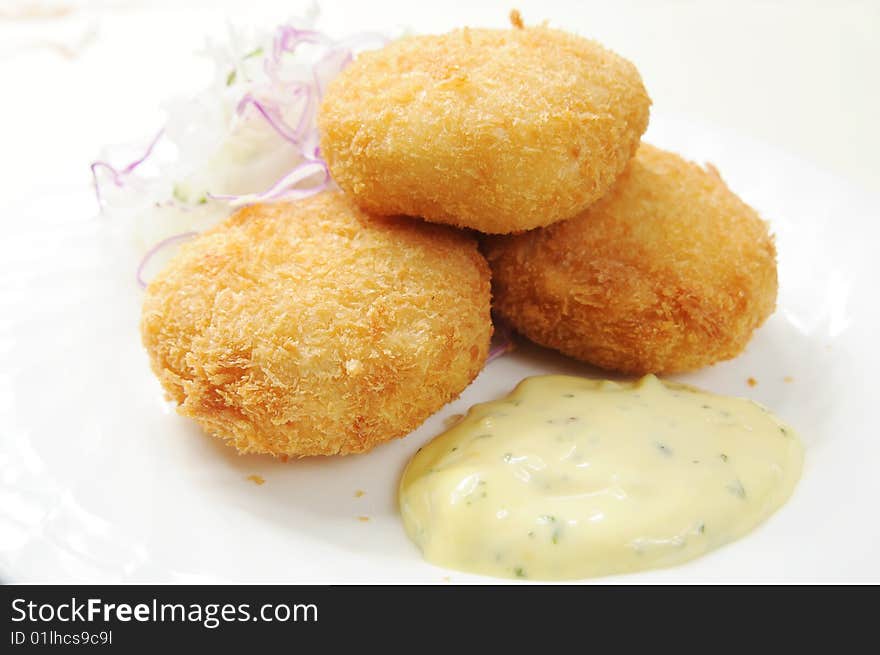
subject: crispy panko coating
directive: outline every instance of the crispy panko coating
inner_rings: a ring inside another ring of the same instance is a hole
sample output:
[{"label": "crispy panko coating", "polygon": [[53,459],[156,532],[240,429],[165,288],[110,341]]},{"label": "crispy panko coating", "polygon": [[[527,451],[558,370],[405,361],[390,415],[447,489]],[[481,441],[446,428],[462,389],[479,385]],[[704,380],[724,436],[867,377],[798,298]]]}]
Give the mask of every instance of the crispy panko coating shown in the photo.
[{"label": "crispy panko coating", "polygon": [[485,365],[491,334],[489,269],[472,236],[405,218],[374,218],[363,213],[339,192],[327,192],[295,203],[250,206],[186,245],[147,289],[142,318],[142,335],[153,369],[181,414],[194,418],[203,428],[243,452],[295,456],[359,453],[412,431],[434,412],[459,395]]},{"label": "crispy panko coating", "polygon": [[489,233],[511,233],[546,225],[573,216],[604,195],[635,152],[648,123],[650,100],[634,65],[590,40],[544,27],[499,30],[463,28],[444,35],[407,37],[378,50],[364,53],[330,84],[319,114],[322,151],[338,184],[365,210],[380,215],[410,215]]},{"label": "crispy panko coating", "polygon": [[726,187],[714,168],[703,169],[671,153],[644,144],[608,195],[573,219],[524,234],[489,239],[485,245],[493,275],[495,310],[531,340],[597,366],[630,374],[663,373],[691,370],[739,355],[754,332],[774,310],[777,291],[776,251],[766,222]]}]

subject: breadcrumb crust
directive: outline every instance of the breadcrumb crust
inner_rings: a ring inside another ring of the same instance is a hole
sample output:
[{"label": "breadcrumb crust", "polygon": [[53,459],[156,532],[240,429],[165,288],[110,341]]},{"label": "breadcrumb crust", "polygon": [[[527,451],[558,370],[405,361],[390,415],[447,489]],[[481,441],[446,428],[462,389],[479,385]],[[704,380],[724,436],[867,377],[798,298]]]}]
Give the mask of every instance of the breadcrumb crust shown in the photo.
[{"label": "breadcrumb crust", "polygon": [[766,223],[728,188],[712,165],[704,169],[674,154],[644,144],[609,194],[576,218],[519,236],[487,238],[485,248],[493,273],[494,309],[531,340],[602,368],[634,374],[688,371],[739,355],[755,331],[775,309],[777,290],[776,250]]},{"label": "breadcrumb crust", "polygon": [[472,237],[443,227],[403,218],[374,218],[363,213],[340,193],[328,192],[295,203],[250,206],[186,245],[147,288],[142,315],[142,335],[153,369],[181,414],[194,418],[207,432],[222,438],[241,452],[296,456],[358,453],[410,432],[438,409],[459,395],[484,366],[491,335],[489,270]]},{"label": "breadcrumb crust", "polygon": [[634,154],[648,123],[650,100],[634,65],[591,40],[541,26],[499,30],[463,28],[440,36],[416,36],[400,39],[380,50],[363,53],[330,84],[318,116],[323,154],[337,183],[365,210],[378,215],[410,215],[489,233],[511,233],[542,226],[573,216],[604,195]]}]

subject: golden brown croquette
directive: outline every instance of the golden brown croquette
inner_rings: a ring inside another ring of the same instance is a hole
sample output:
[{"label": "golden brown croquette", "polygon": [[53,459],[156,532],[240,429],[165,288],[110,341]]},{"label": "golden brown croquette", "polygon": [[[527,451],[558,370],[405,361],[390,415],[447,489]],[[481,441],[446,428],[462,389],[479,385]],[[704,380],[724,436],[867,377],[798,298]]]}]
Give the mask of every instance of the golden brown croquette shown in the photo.
[{"label": "golden brown croquette", "polygon": [[502,30],[464,28],[439,36],[417,36],[401,39],[380,50],[364,53],[330,84],[319,114],[322,151],[336,182],[365,210],[380,215],[410,215],[489,233],[510,233],[550,224],[577,214],[605,194],[635,152],[648,122],[650,101],[636,67],[626,60],[587,39],[543,26]]},{"label": "golden brown croquette", "polygon": [[609,194],[574,219],[520,235],[487,239],[486,250],[492,268],[495,309],[529,339],[599,367],[634,374],[686,371],[735,357],[744,349],[752,334],[774,310],[777,291],[776,248],[764,220],[729,190],[713,168],[703,169],[671,153],[644,144]]},{"label": "golden brown croquette", "polygon": [[243,453],[301,456],[358,453],[412,431],[434,412],[459,395],[484,366],[491,334],[489,269],[473,238],[450,229],[401,218],[374,218],[362,213],[339,192],[326,192],[300,202],[249,206],[187,244],[147,288],[142,317],[142,335],[153,369],[181,412]]}]

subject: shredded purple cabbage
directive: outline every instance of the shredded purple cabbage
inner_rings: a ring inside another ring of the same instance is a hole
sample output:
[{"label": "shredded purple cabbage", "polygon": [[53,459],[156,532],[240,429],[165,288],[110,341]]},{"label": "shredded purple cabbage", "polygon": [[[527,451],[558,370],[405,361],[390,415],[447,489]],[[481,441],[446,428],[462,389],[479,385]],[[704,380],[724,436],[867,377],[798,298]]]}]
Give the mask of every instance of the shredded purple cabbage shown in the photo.
[{"label": "shredded purple cabbage", "polygon": [[159,252],[167,247],[190,239],[197,236],[197,232],[191,231],[171,236],[162,240],[153,246],[144,256],[138,266],[136,273],[136,278],[138,285],[142,288],[146,288],[148,283],[143,279],[143,273],[150,260]]},{"label": "shredded purple cabbage", "polygon": [[[258,98],[250,91],[238,101],[236,112],[240,117],[251,105],[282,139],[299,149],[304,160],[264,192],[245,194],[206,194],[211,199],[228,202],[232,206],[273,199],[290,199],[303,198],[321,191],[329,185],[330,177],[317,145],[317,129],[314,123],[314,114],[330,80],[353,61],[353,48],[365,44],[384,45],[389,40],[381,35],[369,33],[351,37],[343,42],[345,46],[332,48],[312,66],[312,75],[317,93],[306,84],[285,82],[279,76],[282,55],[293,52],[303,43],[331,47],[334,43],[329,37],[315,30],[297,28],[288,24],[278,27],[273,42],[272,52],[264,59],[264,69],[274,86],[291,85],[290,100],[301,98],[303,103],[294,127],[284,121],[282,109],[277,103]],[[104,160],[94,161],[91,166],[96,196],[100,207],[104,205],[98,171],[103,170],[109,172],[112,183],[119,188],[125,185],[125,178],[149,158],[165,131],[161,130],[141,157],[120,170]],[[301,173],[316,164],[321,165],[323,174],[321,181],[315,185],[304,189],[287,189],[310,176]]]},{"label": "shredded purple cabbage", "polygon": [[493,336],[492,341],[486,362],[487,365],[492,361],[501,357],[510,352],[516,348],[516,343],[513,337],[513,330],[507,322],[494,317],[493,323],[495,330]]},{"label": "shredded purple cabbage", "polygon": [[100,189],[100,185],[97,173],[98,169],[103,169],[109,172],[113,183],[118,187],[123,186],[125,177],[130,174],[135,170],[149,158],[157,144],[164,134],[164,127],[157,134],[150,143],[147,149],[142,156],[121,169],[117,169],[108,162],[101,160],[93,162],[90,167],[93,178],[93,183],[97,199],[99,206],[103,206],[103,201]]},{"label": "shredded purple cabbage", "polygon": [[[225,201],[237,206],[270,200],[289,200],[305,198],[318,193],[328,187],[330,179],[329,169],[324,161],[319,159],[312,159],[300,164],[283,176],[263,192],[251,194],[240,194],[222,195],[208,194],[209,197],[215,200]],[[320,173],[322,178],[312,186],[305,188],[289,188]]]},{"label": "shredded purple cabbage", "polygon": [[[261,87],[252,85],[236,104],[236,115],[243,116],[251,106],[284,142],[297,149],[302,160],[262,192],[239,194],[206,193],[205,197],[236,207],[263,201],[300,199],[319,193],[332,185],[329,170],[321,155],[315,118],[318,105],[330,81],[353,61],[355,49],[385,45],[389,40],[382,35],[369,33],[355,35],[342,41],[335,41],[315,30],[282,25],[275,32],[270,52],[264,56],[263,68],[269,81],[261,94]],[[126,178],[153,155],[154,149],[165,133],[163,128],[154,138],[142,156],[120,169],[103,160],[92,162],[91,169],[98,205],[103,209],[106,202],[101,191],[102,177],[106,177],[118,188],[126,186]],[[328,49],[312,66],[311,75],[314,84],[282,79],[284,54],[295,53],[303,43]],[[149,261],[164,248],[194,236],[196,232],[186,232],[163,239],[147,252],[139,264],[136,277],[139,285],[145,287],[143,272]],[[174,206],[187,211],[188,205],[171,199],[156,206]],[[233,76],[227,84],[232,85]]]},{"label": "shredded purple cabbage", "polygon": [[284,139],[294,145],[298,145],[300,138],[296,131],[288,126],[281,116],[281,111],[275,104],[257,100],[252,94],[248,93],[240,101],[236,110],[238,115],[242,115],[250,104],[262,115],[262,116],[273,129]]},{"label": "shredded purple cabbage", "polygon": [[321,33],[314,30],[306,29],[300,29],[293,26],[285,25],[278,28],[273,44],[273,60],[276,65],[285,52],[295,52],[297,46],[303,43],[322,45],[330,43],[330,39]]}]

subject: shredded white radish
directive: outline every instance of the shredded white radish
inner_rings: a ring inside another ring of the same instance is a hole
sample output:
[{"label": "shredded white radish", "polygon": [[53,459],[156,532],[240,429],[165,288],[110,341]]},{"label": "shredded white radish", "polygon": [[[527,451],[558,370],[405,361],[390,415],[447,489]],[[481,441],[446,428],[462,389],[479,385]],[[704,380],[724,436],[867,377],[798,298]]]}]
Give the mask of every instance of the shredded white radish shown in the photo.
[{"label": "shredded white radish", "polygon": [[332,184],[325,162],[320,157],[316,119],[318,106],[330,80],[346,67],[359,51],[382,46],[390,39],[380,34],[361,34],[339,40],[315,30],[319,10],[315,4],[304,18],[291,20],[271,31],[249,33],[230,26],[226,43],[209,43],[206,52],[216,64],[212,85],[194,97],[175,100],[166,106],[168,121],[148,146],[107,148],[92,166],[96,196],[104,214],[132,223],[138,247],[147,253],[137,270],[139,282],[148,260],[165,247],[182,241],[176,235],[201,231],[226,217],[232,208],[260,201],[302,198],[318,192]]}]

